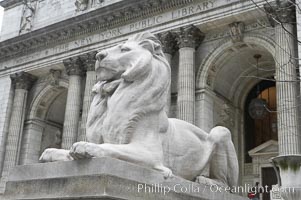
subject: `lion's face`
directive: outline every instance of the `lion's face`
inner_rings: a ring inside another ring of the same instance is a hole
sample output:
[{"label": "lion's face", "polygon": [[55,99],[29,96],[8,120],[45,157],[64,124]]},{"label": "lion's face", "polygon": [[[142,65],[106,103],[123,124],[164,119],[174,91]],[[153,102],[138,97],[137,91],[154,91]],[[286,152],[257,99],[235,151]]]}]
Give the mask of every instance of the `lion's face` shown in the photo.
[{"label": "lion's face", "polygon": [[147,65],[152,57],[151,52],[144,48],[136,42],[132,41],[129,41],[125,43],[111,48],[104,51],[99,52],[96,56],[97,59],[95,68],[97,79],[97,81],[109,81],[116,80],[122,78],[131,80],[131,79],[135,78],[131,72],[138,66],[142,66]]}]

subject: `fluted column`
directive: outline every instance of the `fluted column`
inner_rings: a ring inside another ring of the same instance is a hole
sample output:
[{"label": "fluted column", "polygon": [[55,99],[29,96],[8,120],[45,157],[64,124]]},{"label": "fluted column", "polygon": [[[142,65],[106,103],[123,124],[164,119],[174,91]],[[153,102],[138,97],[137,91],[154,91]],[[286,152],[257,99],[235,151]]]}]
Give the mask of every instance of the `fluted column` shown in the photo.
[{"label": "fluted column", "polygon": [[294,6],[288,1],[279,1],[266,5],[265,8],[272,17],[270,19],[275,27],[275,42],[277,45],[275,46],[276,82],[277,95],[278,127],[279,151],[279,155],[284,155],[301,154],[301,136],[299,132],[298,124],[297,81],[297,71],[296,73],[297,65],[295,58],[295,45],[293,21],[294,13]]},{"label": "fluted column", "polygon": [[177,118],[181,119],[190,123],[194,124],[194,120],[195,88],[195,59],[194,55],[195,53],[195,49],[200,43],[203,38],[203,35],[199,29],[194,26],[186,26],[188,27],[181,28],[177,36],[177,40],[179,48],[179,63],[178,82],[178,86],[177,109]]},{"label": "fluted column", "polygon": [[9,98],[6,111],[7,119],[6,118],[3,131],[3,135],[2,140],[0,146],[0,175],[2,172],[4,161],[5,156],[6,140],[8,136],[10,121],[11,114],[12,110],[13,103],[14,89],[12,84],[10,90],[9,94]]},{"label": "fluted column", "polygon": [[86,128],[87,118],[90,107],[92,100],[92,89],[95,84],[96,80],[95,65],[96,59],[95,57],[97,52],[92,52],[80,57],[83,62],[84,66],[86,69],[86,80],[84,96],[83,101],[83,107],[81,125],[81,131],[79,135],[77,140],[80,141],[86,141]]},{"label": "fluted column", "polygon": [[269,18],[275,30],[275,51],[276,79],[277,107],[278,140],[279,146],[279,156],[272,159],[272,162],[275,166],[277,175],[280,179],[278,183],[280,187],[280,191],[281,197],[285,200],[300,200],[301,196],[301,169],[301,136],[299,131],[298,114],[299,107],[298,103],[297,80],[297,70],[296,53],[295,51],[297,42],[295,38],[295,9],[296,6],[291,2],[295,1],[283,0],[268,3],[264,6]]},{"label": "fluted column", "polygon": [[[171,73],[173,69],[171,63],[173,55],[175,52],[177,47],[176,46],[176,41],[175,34],[169,31],[159,34],[158,35],[158,36],[162,44],[163,51],[166,58],[171,68]],[[168,116],[170,115],[171,99],[171,84],[170,82],[169,89],[169,94],[165,108],[165,110]],[[170,79],[171,81],[171,77],[170,75]]]},{"label": "fluted column", "polygon": [[9,171],[12,167],[18,164],[20,152],[22,136],[26,106],[27,102],[27,97],[28,91],[31,87],[36,78],[30,74],[23,72],[22,72],[11,75],[12,84],[14,85],[14,97],[11,116],[8,135],[6,145],[6,149],[2,174],[0,188],[1,191],[3,191],[8,177]]},{"label": "fluted column", "polygon": [[26,121],[25,124],[23,131],[23,135],[21,148],[20,159],[19,163],[22,165],[30,164],[34,163],[38,163],[39,161],[43,132],[46,125],[45,122],[36,119],[32,119],[34,120]]},{"label": "fluted column", "polygon": [[63,61],[66,69],[66,71],[69,76],[69,82],[67,98],[65,114],[63,130],[62,141],[62,148],[65,149],[69,149],[72,145],[74,143],[77,141],[78,131],[78,126],[80,117],[81,103],[81,83],[82,79],[83,69],[82,63],[79,58],[71,58]]}]

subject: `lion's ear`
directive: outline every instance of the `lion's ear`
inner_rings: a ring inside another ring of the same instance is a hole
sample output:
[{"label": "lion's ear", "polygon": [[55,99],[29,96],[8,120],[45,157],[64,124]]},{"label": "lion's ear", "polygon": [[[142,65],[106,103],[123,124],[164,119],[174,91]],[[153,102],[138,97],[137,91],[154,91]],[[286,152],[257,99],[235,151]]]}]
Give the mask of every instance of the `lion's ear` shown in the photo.
[{"label": "lion's ear", "polygon": [[142,47],[148,50],[153,54],[155,55],[159,55],[161,51],[161,44],[159,42],[147,39],[143,40],[140,44]]}]

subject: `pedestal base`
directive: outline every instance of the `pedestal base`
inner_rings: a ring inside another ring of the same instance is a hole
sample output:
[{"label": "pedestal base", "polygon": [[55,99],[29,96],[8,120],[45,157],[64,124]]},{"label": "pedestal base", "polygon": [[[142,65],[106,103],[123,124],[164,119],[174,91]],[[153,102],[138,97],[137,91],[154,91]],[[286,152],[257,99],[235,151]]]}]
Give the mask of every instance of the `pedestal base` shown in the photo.
[{"label": "pedestal base", "polygon": [[275,167],[279,167],[280,171],[276,170],[277,175],[279,180],[278,181],[280,185],[280,189],[281,195],[284,200],[300,200],[301,198],[301,155],[285,155],[283,156],[279,156],[272,159],[273,163],[274,163]]},{"label": "pedestal base", "polygon": [[173,200],[239,200],[247,199],[222,190],[218,192],[216,187],[203,184],[198,184],[176,177],[164,179],[161,173],[123,161],[110,158],[93,159],[65,162],[58,162],[29,165],[17,166],[10,172],[9,180],[7,184],[4,199],[8,200],[23,199],[29,199],[33,200],[42,199],[113,199],[150,200],[156,199]]}]

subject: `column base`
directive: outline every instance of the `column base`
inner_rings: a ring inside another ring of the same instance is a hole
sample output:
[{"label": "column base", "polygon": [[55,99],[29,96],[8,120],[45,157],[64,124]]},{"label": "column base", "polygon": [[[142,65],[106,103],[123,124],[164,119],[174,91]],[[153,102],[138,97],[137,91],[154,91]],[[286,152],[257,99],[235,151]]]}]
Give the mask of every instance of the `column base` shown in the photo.
[{"label": "column base", "polygon": [[280,186],[280,193],[283,199],[286,200],[300,200],[301,198],[301,155],[286,155],[284,156],[279,156],[272,159],[273,162],[275,166],[279,168],[280,169],[276,171],[279,181],[278,179],[278,183]]}]

